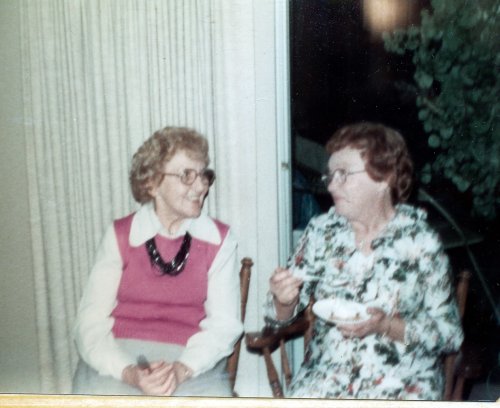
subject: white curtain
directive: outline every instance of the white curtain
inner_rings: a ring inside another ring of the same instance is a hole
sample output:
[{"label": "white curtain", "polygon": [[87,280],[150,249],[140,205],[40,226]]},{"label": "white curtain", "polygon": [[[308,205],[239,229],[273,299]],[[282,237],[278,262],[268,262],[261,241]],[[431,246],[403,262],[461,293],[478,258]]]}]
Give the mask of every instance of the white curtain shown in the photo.
[{"label": "white curtain", "polygon": [[[128,172],[131,155],[153,131],[167,125],[185,125],[196,128],[208,137],[214,166],[218,174],[217,182],[208,199],[208,213],[230,223],[240,237],[240,254],[266,258],[260,264],[269,269],[277,264],[277,213],[268,207],[276,198],[276,146],[272,1],[192,0],[21,0],[21,15],[24,107],[35,283],[40,372],[42,392],[68,393],[77,358],[71,336],[71,330],[80,296],[92,264],[95,250],[105,228],[114,219],[135,209],[128,187]],[[264,279],[252,284],[251,302],[260,307]],[[266,46],[256,43],[256,32],[269,32]],[[257,199],[257,180],[264,181],[264,197]],[[259,311],[248,313],[253,326],[259,326]],[[258,59],[268,64],[259,70],[256,66]],[[260,85],[256,85],[256,76],[266,79]],[[259,103],[259,93],[267,99]]]}]

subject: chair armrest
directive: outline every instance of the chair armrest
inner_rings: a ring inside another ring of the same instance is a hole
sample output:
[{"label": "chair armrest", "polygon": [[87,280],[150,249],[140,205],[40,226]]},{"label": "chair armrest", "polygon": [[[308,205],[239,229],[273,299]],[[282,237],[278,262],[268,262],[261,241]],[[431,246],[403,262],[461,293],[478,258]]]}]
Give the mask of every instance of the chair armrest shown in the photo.
[{"label": "chair armrest", "polygon": [[250,332],[245,334],[245,342],[249,351],[256,351],[264,356],[270,387],[275,398],[281,398],[284,396],[281,381],[270,354],[276,349],[280,348],[282,372],[284,376],[287,388],[290,384],[292,375],[286,350],[285,343],[287,340],[302,336],[307,332],[311,322],[308,320],[306,315],[302,314],[287,325],[282,327],[273,327],[267,326],[259,332]]},{"label": "chair armrest", "polygon": [[268,348],[272,350],[278,347],[281,340],[287,341],[292,338],[302,336],[308,329],[310,323],[304,316],[300,316],[288,325],[283,327],[275,328],[267,326],[260,331],[246,333],[245,338],[247,348],[257,350],[263,350],[264,348]]}]

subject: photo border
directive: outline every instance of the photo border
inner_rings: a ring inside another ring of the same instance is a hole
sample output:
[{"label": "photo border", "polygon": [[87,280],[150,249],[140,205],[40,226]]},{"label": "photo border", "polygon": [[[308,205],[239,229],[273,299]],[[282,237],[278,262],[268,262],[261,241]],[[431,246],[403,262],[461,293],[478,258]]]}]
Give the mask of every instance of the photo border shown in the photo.
[{"label": "photo border", "polygon": [[[455,407],[464,404],[460,402],[440,401],[402,401],[380,400],[339,400],[317,399],[284,399],[262,398],[247,398],[243,397],[233,398],[168,397],[128,396],[100,396],[66,395],[24,394],[0,394],[0,407],[7,407],[32,408],[37,407],[90,407],[109,408],[114,407],[118,408],[127,407],[168,407],[185,408],[200,407],[227,408],[347,408],[403,408],[426,407]],[[500,405],[500,399],[495,402],[467,402],[467,407],[482,407],[496,405]]]}]

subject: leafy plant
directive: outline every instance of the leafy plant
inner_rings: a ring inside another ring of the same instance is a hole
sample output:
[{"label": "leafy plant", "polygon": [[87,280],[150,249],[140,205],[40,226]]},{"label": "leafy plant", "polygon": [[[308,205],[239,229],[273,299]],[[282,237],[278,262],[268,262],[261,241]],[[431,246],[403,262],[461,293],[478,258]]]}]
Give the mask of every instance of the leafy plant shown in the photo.
[{"label": "leafy plant", "polygon": [[421,181],[428,184],[434,176],[442,176],[452,181],[459,191],[471,193],[473,200],[473,212],[487,218],[495,217],[500,207],[500,164],[499,101],[500,43],[498,18],[500,14],[500,0],[432,0],[430,9],[422,12],[420,25],[384,34],[384,45],[388,51],[402,55],[410,53],[415,70],[411,87],[415,93],[418,115],[428,138],[428,143],[435,153],[433,161],[426,164],[422,170]]}]

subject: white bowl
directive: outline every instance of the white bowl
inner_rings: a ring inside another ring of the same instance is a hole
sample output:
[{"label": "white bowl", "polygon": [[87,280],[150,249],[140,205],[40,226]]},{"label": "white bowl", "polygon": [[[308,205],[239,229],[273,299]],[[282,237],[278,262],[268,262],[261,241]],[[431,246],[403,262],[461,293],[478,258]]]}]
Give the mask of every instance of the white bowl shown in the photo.
[{"label": "white bowl", "polygon": [[317,301],[313,306],[313,312],[323,320],[337,324],[351,324],[362,323],[370,318],[370,314],[368,314],[366,305],[352,301],[340,299],[336,298],[337,299],[325,299]]}]

